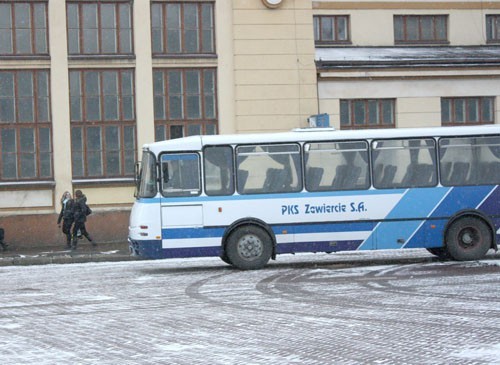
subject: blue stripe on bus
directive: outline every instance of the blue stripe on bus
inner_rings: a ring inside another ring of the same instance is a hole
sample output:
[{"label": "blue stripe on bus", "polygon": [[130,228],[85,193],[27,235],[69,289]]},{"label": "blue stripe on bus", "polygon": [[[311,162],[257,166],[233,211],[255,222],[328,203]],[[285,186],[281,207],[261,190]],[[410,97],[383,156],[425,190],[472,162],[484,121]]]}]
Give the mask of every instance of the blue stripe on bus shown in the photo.
[{"label": "blue stripe on bus", "polygon": [[494,186],[468,186],[464,187],[455,187],[441,203],[430,217],[451,217],[461,210],[470,209],[476,209],[478,206],[492,190]]},{"label": "blue stripe on bus", "polygon": [[311,242],[310,241],[291,243],[285,243],[277,245],[277,254],[289,253],[306,252],[328,252],[351,251],[356,250],[362,242],[362,240],[346,240],[348,241],[329,242],[317,241]]},{"label": "blue stripe on bus", "polygon": [[[409,189],[406,193],[384,219],[397,219],[424,218],[428,217],[432,211],[448,192],[451,188],[436,188],[428,189],[423,188],[419,189]],[[359,248],[360,250],[381,249],[393,249],[400,248],[408,240],[424,221],[416,219],[402,222],[382,222],[374,229],[372,233]]]},{"label": "blue stripe on bus", "polygon": [[432,213],[431,218],[444,218],[446,219],[432,220],[428,221],[422,225],[405,246],[405,248],[430,247],[443,246],[443,234],[450,217],[462,210],[477,208],[487,215],[494,215],[500,202],[500,192],[498,187],[486,186],[467,187],[453,188],[452,190]]},{"label": "blue stripe on bus", "polygon": [[194,238],[205,238],[222,237],[226,228],[208,228],[201,227],[197,228],[167,228],[162,229],[162,239],[171,239]]}]

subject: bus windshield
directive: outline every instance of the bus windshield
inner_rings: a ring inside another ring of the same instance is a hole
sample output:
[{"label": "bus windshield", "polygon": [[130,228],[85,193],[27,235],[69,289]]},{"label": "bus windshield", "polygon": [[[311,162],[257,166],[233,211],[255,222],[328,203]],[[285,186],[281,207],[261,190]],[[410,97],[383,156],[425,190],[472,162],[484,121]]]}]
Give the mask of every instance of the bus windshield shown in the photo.
[{"label": "bus windshield", "polygon": [[139,173],[139,179],[137,183],[138,189],[138,198],[149,198],[154,197],[157,193],[157,179],[155,157],[151,152],[144,151],[143,155],[140,172]]}]

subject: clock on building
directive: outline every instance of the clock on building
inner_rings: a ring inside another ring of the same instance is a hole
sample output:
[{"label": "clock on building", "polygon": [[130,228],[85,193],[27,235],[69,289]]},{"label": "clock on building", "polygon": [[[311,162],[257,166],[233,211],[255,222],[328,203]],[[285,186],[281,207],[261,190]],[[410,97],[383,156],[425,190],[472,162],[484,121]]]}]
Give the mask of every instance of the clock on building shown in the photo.
[{"label": "clock on building", "polygon": [[266,7],[271,8],[273,9],[278,7],[282,5],[283,1],[284,0],[262,0],[263,3]]}]

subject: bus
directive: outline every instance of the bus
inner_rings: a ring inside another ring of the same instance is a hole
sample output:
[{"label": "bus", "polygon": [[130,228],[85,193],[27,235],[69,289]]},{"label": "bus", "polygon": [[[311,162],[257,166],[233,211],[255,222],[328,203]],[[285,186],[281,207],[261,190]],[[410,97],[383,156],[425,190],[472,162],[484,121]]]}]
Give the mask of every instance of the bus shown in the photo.
[{"label": "bus", "polygon": [[350,250],[370,250],[423,248],[442,259],[465,260],[479,260],[491,249],[497,250],[500,234],[500,125],[448,127],[356,130],[341,131],[327,128],[298,129],[282,133],[192,136],[143,145],[142,161],[137,164],[135,201],[131,212],[129,226],[129,246],[132,254],[152,259],[211,256],[218,256],[225,262],[242,270],[262,268],[279,254],[306,252],[336,252]]}]

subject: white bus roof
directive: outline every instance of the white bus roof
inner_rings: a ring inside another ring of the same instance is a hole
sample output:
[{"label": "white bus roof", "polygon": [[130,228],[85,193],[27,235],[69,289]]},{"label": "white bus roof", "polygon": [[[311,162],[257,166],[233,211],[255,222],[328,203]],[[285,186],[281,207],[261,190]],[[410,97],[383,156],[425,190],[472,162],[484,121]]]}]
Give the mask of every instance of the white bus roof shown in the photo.
[{"label": "white bus roof", "polygon": [[295,129],[289,132],[263,133],[257,134],[239,134],[225,135],[193,136],[145,144],[142,148],[157,154],[164,151],[194,151],[201,150],[204,145],[225,145],[267,143],[307,142],[334,140],[355,140],[387,138],[402,138],[448,136],[474,135],[489,134],[500,134],[500,124],[494,124],[492,125],[448,127],[410,128],[376,129],[352,130],[327,130],[320,128]]}]

